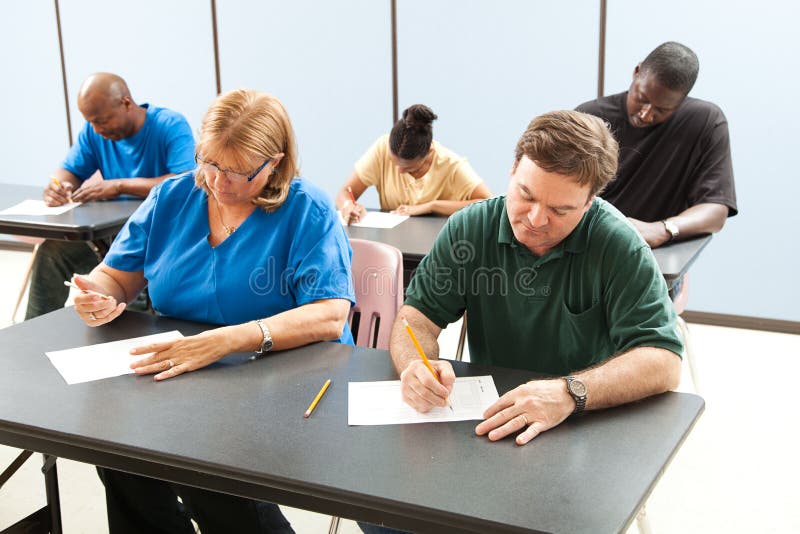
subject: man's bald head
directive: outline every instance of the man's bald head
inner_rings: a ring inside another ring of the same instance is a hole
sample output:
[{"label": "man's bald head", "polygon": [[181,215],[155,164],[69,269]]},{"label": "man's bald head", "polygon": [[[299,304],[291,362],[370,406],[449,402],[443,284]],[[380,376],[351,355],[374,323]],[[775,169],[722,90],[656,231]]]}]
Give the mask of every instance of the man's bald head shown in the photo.
[{"label": "man's bald head", "polygon": [[104,100],[115,103],[119,103],[124,96],[130,98],[130,92],[126,83],[120,76],[112,73],[96,73],[89,76],[81,85],[78,95],[79,106],[82,101],[91,101]]},{"label": "man's bald head", "polygon": [[96,73],[89,76],[81,85],[78,95],[78,108],[86,120],[91,123],[96,132],[106,138],[115,141],[129,137],[137,132],[143,123],[146,112],[143,108],[136,105],[132,99],[126,82],[118,75],[111,73]]}]

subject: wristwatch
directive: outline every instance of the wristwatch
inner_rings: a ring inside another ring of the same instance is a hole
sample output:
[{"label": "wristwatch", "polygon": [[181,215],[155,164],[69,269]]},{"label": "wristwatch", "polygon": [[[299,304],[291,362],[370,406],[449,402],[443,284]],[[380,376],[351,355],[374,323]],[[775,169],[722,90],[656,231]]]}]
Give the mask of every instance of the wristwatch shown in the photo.
[{"label": "wristwatch", "polygon": [[668,242],[673,240],[679,236],[679,229],[677,225],[672,221],[666,219],[661,221],[664,226],[666,230],[670,235]]},{"label": "wristwatch", "polygon": [[572,376],[568,376],[563,379],[565,379],[567,391],[575,401],[576,405],[572,415],[580,415],[583,411],[585,407],[587,396],[587,389],[584,383],[578,379]]},{"label": "wristwatch", "polygon": [[262,354],[267,352],[271,350],[273,346],[273,341],[269,330],[261,318],[254,322],[260,327],[263,335],[263,339],[261,345],[259,349],[254,352],[257,354]]}]

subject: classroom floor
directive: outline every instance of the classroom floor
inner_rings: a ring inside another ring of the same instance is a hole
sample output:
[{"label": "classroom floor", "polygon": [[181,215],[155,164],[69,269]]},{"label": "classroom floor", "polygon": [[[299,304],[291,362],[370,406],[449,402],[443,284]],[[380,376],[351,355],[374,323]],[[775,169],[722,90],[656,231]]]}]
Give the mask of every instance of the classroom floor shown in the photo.
[{"label": "classroom floor", "polygon": [[[647,507],[650,523],[655,533],[705,533],[800,532],[800,512],[797,482],[800,477],[800,434],[795,406],[797,399],[793,378],[800,373],[800,336],[698,325],[689,325],[698,361],[701,391],[707,403],[705,412],[652,494]],[[93,466],[60,459],[58,463],[64,533],[107,533],[103,490]],[[40,468],[41,455],[28,460],[23,469],[0,490],[0,531],[41,506],[45,500]],[[30,253],[0,249],[0,328],[12,323],[11,315]],[[329,517],[283,506],[284,512],[299,534],[327,533]],[[457,325],[444,332],[443,355],[454,353],[458,335]],[[0,472],[19,454],[16,449],[0,446]],[[360,532],[354,522],[344,521],[339,531],[345,534]],[[685,371],[681,390],[693,391],[689,374]],[[758,373],[753,370],[753,361],[758,361]],[[628,532],[638,532],[634,523]]]}]

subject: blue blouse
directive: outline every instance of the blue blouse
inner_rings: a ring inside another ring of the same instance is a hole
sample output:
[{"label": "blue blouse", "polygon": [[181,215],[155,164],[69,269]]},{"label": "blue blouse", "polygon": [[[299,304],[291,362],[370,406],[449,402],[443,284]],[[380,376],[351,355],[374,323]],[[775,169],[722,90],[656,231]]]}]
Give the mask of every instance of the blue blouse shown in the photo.
[{"label": "blue blouse", "polygon": [[[227,239],[215,247],[209,244],[208,195],[196,186],[191,172],[165,180],[154,188],[144,202],[131,217],[113,243],[104,261],[109,267],[128,272],[144,271],[154,308],[161,314],[188,320],[224,325],[238,324],[280,313],[317,300],[337,298],[355,302],[351,273],[351,247],[332,204],[323,191],[304,179],[294,179],[285,202],[275,212],[267,213],[258,207]],[[353,339],[348,326],[338,342],[353,344]]]}]

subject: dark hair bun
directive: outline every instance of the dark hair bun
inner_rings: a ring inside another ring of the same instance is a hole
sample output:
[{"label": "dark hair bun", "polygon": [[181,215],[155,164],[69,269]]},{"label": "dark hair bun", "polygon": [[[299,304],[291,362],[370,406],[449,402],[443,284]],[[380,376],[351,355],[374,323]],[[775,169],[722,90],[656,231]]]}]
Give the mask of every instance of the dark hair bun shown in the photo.
[{"label": "dark hair bun", "polygon": [[422,104],[414,104],[402,112],[402,120],[407,128],[415,128],[424,129],[431,128],[431,123],[439,117],[428,107]]}]

